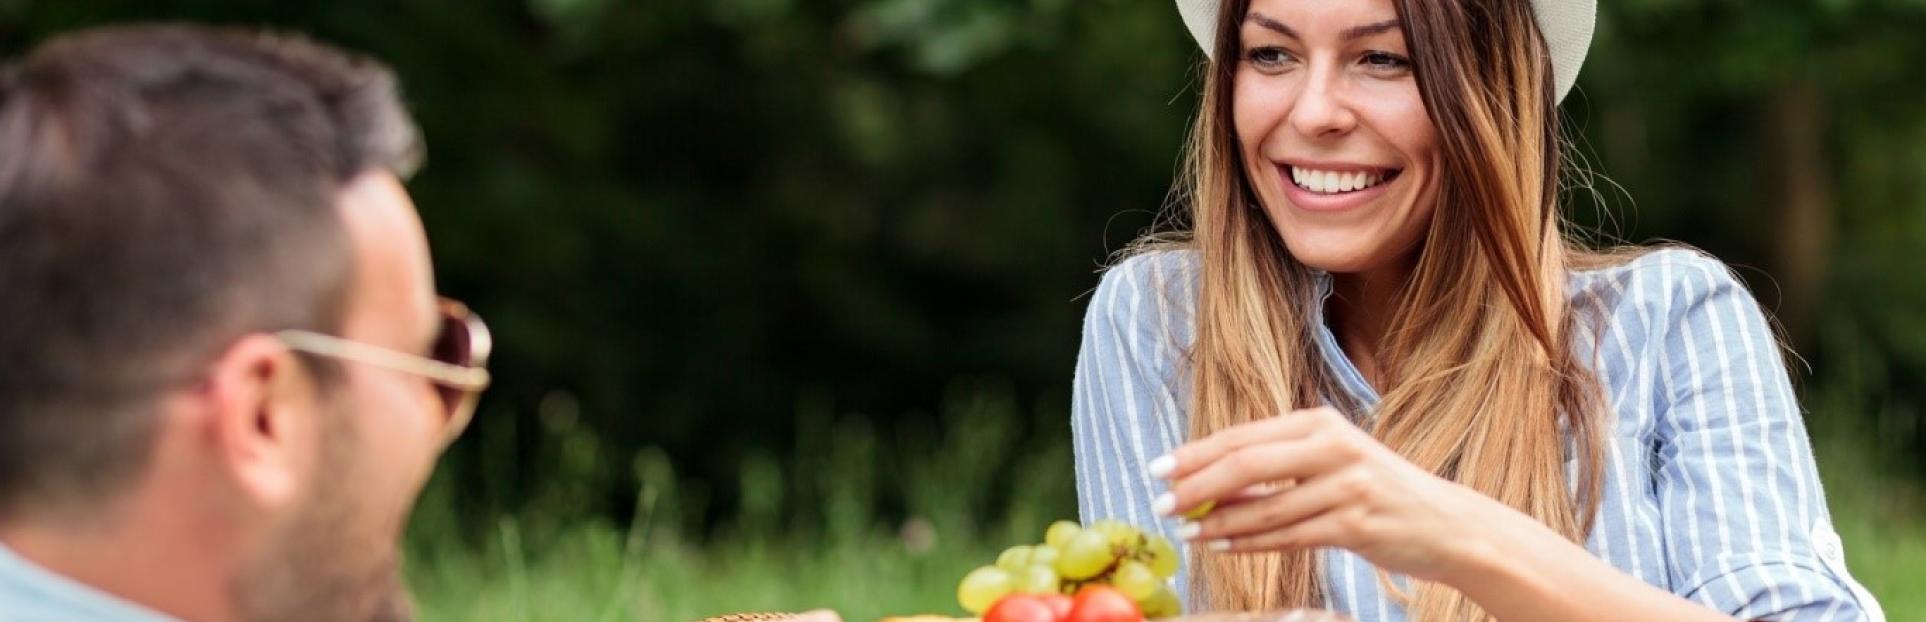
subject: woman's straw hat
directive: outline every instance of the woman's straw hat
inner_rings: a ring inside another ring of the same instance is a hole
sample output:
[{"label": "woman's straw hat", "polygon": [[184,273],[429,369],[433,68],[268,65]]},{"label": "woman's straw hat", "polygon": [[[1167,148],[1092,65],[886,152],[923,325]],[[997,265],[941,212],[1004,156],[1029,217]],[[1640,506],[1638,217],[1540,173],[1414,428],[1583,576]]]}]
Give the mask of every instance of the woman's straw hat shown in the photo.
[{"label": "woman's straw hat", "polygon": [[[1558,100],[1562,100],[1571,89],[1587,55],[1596,20],[1596,0],[1531,0],[1537,23],[1548,44]],[[1218,13],[1223,0],[1175,0],[1188,30],[1208,55],[1215,50],[1214,37]]]}]

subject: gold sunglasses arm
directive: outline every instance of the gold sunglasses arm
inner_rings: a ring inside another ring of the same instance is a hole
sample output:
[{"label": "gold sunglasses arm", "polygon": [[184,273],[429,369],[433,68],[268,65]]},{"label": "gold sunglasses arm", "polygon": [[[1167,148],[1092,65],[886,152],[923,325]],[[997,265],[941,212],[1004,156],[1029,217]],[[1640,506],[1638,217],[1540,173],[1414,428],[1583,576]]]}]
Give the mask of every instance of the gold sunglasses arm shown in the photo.
[{"label": "gold sunglasses arm", "polygon": [[466,391],[479,391],[490,385],[491,377],[487,369],[456,366],[426,358],[310,331],[286,330],[274,334],[291,349],[317,355],[361,363],[425,377],[439,384]]}]

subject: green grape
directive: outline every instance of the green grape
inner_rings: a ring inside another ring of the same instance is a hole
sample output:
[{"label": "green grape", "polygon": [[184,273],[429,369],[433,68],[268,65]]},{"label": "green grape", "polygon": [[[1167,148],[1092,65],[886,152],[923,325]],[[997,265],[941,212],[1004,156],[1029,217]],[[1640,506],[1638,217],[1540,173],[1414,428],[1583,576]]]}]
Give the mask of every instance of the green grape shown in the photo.
[{"label": "green grape", "polygon": [[1177,616],[1182,614],[1181,604],[1175,592],[1167,585],[1159,585],[1158,590],[1148,599],[1139,601],[1140,608],[1147,619],[1164,618]]},{"label": "green grape", "polygon": [[1070,539],[1083,530],[1081,526],[1071,521],[1057,521],[1048,527],[1045,537],[1045,543],[1050,547],[1060,549],[1064,547]]},{"label": "green grape", "polygon": [[1127,552],[1134,551],[1141,541],[1141,533],[1137,528],[1121,521],[1109,520],[1103,520],[1093,525],[1092,530],[1102,534],[1112,546]]},{"label": "green grape", "polygon": [[1133,560],[1124,560],[1113,573],[1110,580],[1111,584],[1133,600],[1145,604],[1164,584],[1148,566]]},{"label": "green grape", "polygon": [[1050,566],[1038,564],[1033,564],[1017,575],[1017,581],[1015,591],[1028,594],[1049,594],[1058,592],[1060,584],[1060,575]]},{"label": "green grape", "polygon": [[1146,547],[1147,563],[1151,570],[1161,579],[1171,579],[1177,572],[1181,561],[1177,552],[1169,541],[1161,536],[1151,536]]},{"label": "green grape", "polygon": [[1087,580],[1102,573],[1118,558],[1109,541],[1102,533],[1092,530],[1086,530],[1070,540],[1062,550],[1056,561],[1056,568],[1063,578],[1075,580]]},{"label": "green grape", "polygon": [[1104,519],[1098,521],[1090,526],[1089,530],[1098,532],[1113,540],[1124,538],[1135,531],[1135,528],[1127,523],[1113,519]]},{"label": "green grape", "polygon": [[1020,572],[1031,564],[1031,547],[1019,545],[1011,547],[1002,552],[997,559],[995,565],[1013,574]]},{"label": "green grape", "polygon": [[1028,559],[1030,565],[1035,565],[1054,566],[1056,561],[1060,556],[1060,549],[1054,546],[1048,545],[1040,545],[1031,548]]},{"label": "green grape", "polygon": [[965,576],[958,588],[957,595],[959,603],[972,614],[980,615],[1005,596],[1013,591],[1015,584],[1014,578],[1009,572],[994,566],[985,566],[977,569]]}]

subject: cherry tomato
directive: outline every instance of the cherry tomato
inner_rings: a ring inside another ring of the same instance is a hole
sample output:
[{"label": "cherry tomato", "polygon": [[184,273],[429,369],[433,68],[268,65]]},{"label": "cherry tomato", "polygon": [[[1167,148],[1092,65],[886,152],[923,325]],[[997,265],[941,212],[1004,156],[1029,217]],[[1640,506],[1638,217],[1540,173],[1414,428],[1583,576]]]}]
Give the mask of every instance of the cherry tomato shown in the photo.
[{"label": "cherry tomato", "polygon": [[1140,609],[1129,597],[1114,588],[1103,585],[1093,585],[1084,588],[1076,595],[1071,612],[1064,622],[1143,622],[1144,618]]},{"label": "cherry tomato", "polygon": [[1050,607],[1056,620],[1061,621],[1067,619],[1074,605],[1074,600],[1069,596],[1058,594],[1042,595],[1041,597],[1046,605]]},{"label": "cherry tomato", "polygon": [[982,622],[1060,622],[1060,619],[1043,597],[1026,594],[1013,594],[1002,599],[985,612]]}]

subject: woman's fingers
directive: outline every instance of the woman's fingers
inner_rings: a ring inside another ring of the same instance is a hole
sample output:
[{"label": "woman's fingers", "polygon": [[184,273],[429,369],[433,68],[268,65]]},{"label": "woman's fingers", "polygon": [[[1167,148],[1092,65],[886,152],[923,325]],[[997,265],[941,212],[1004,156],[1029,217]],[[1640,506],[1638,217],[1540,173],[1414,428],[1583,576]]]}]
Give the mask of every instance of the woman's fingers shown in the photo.
[{"label": "woman's fingers", "polygon": [[1168,479],[1180,479],[1217,461],[1224,456],[1250,446],[1302,437],[1321,427],[1336,421],[1350,425],[1335,410],[1326,407],[1294,411],[1281,416],[1246,423],[1221,430],[1211,436],[1188,443],[1168,454],[1154,460],[1147,466],[1152,477]]},{"label": "woman's fingers", "polygon": [[1337,506],[1280,529],[1227,538],[1204,539],[1206,549],[1217,552],[1241,553],[1297,550],[1312,547],[1352,548],[1359,538],[1362,510],[1348,506]]},{"label": "woman's fingers", "polygon": [[1154,501],[1152,509],[1167,516],[1195,507],[1207,501],[1219,500],[1254,485],[1313,478],[1356,462],[1363,452],[1360,447],[1337,434],[1320,434],[1307,437],[1243,447],[1172,483],[1169,492]]},{"label": "woman's fingers", "polygon": [[1349,469],[1313,479],[1260,497],[1249,498],[1233,503],[1221,503],[1204,519],[1180,528],[1179,534],[1187,539],[1203,541],[1246,538],[1289,527],[1340,506],[1367,497],[1369,483],[1362,469]]}]

